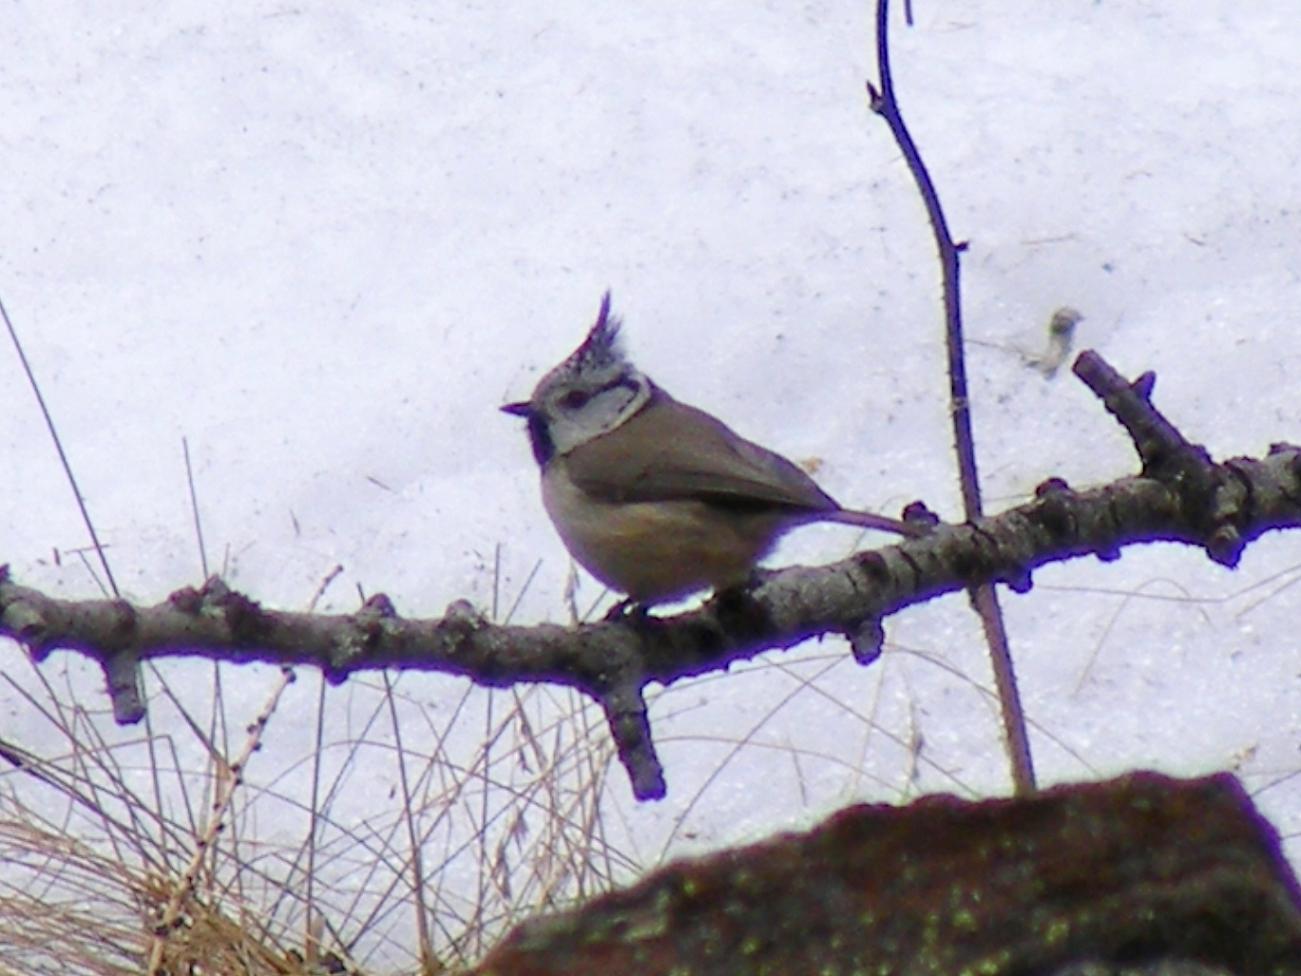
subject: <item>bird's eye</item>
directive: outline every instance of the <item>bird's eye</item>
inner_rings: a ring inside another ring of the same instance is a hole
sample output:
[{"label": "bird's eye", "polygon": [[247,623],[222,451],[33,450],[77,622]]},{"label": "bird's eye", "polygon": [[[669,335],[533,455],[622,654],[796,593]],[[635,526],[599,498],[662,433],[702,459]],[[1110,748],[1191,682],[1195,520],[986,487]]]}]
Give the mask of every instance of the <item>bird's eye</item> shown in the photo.
[{"label": "bird's eye", "polygon": [[571,390],[562,397],[560,402],[563,407],[570,410],[578,410],[585,406],[590,400],[590,394],[579,390]]}]

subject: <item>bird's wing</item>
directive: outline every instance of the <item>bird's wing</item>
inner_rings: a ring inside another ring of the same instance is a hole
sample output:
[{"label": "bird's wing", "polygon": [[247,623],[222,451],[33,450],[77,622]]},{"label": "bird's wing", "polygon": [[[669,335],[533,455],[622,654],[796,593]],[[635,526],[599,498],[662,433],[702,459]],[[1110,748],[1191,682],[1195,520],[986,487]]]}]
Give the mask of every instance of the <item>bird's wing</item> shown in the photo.
[{"label": "bird's wing", "polygon": [[673,399],[658,389],[639,413],[611,432],[575,448],[564,457],[570,475],[580,489],[607,501],[628,502],[676,500],[698,500],[726,506],[789,508],[817,512],[838,510],[839,506],[809,476],[785,458],[740,437],[711,415]]}]

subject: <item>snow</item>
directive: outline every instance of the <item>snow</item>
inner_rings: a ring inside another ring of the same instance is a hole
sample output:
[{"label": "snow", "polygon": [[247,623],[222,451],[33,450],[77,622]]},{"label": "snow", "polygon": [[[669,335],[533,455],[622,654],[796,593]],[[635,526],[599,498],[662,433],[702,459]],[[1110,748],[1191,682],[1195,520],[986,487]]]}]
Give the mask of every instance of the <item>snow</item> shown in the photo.
[{"label": "snow", "polygon": [[[636,362],[678,397],[717,413],[746,435],[818,468],[817,479],[844,503],[893,511],[915,497],[957,515],[935,259],[921,206],[884,124],[869,113],[862,82],[874,73],[868,3],[494,6],[468,3],[107,5],[57,0],[3,9],[0,288],[52,410],[125,596],[150,603],[201,579],[180,440],[188,439],[210,565],[266,605],[302,610],[335,564],[344,567],[318,607],[342,613],[381,589],[407,614],[436,616],[457,597],[504,611],[537,565],[515,621],[563,620],[569,561],[546,518],[520,424],[497,412],[578,342],[610,286]],[[963,264],[975,428],[989,510],[1016,503],[1049,474],[1086,486],[1133,472],[1135,459],[1119,429],[1066,370],[1049,381],[1024,367],[1014,349],[1040,346],[1050,312],[1069,303],[1085,313],[1077,337],[1129,374],[1157,370],[1156,405],[1218,456],[1262,453],[1271,441],[1299,439],[1301,353],[1301,125],[1300,25],[1289,0],[1042,4],[917,4],[918,26],[892,35],[900,104],[938,184],[955,235],[971,242]],[[1003,595],[1042,779],[1053,783],[1146,766],[1190,774],[1233,768],[1301,860],[1301,684],[1294,624],[1301,602],[1294,535],[1259,542],[1234,574],[1176,547],[1129,549],[1118,564],[1079,561],[1041,571],[1029,596]],[[851,799],[897,800],[935,789],[987,796],[1009,790],[979,628],[960,597],[888,620],[885,659],[863,670],[832,639],[664,691],[653,717],[671,789],[665,802],[636,806],[615,769],[602,808],[643,863],[807,823]],[[78,598],[101,593],[79,558],[88,539],[15,355],[1,354],[5,559],[20,582]],[[318,693],[315,676],[291,688],[248,775],[306,804]],[[442,676],[402,674],[407,747],[423,749],[460,700],[475,718],[464,749],[480,740],[491,693]],[[37,687],[22,652],[2,646],[4,738],[41,753],[49,726],[14,686]],[[340,824],[393,816],[393,763],[360,763],[331,809]],[[121,743],[141,734],[109,728],[98,672],[61,653],[40,668]],[[379,679],[324,692],[331,742],[361,734]],[[222,690],[236,730],[266,701],[275,669],[224,668]],[[791,536],[772,563],[830,561],[859,542],[846,528],[815,527]],[[154,686],[153,731],[174,736],[182,766],[201,771],[206,754]],[[210,666],[169,662],[159,672],[197,713],[213,695]],[[301,838],[301,824],[266,818],[267,837]],[[600,591],[582,579],[580,607]],[[390,943],[375,958],[406,958]]]}]

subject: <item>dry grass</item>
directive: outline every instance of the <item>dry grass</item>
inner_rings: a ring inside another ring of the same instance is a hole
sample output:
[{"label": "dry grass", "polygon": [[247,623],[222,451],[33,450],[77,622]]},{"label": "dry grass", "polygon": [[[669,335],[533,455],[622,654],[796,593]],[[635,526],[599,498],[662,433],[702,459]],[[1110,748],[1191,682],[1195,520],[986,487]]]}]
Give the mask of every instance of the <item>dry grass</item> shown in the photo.
[{"label": "dry grass", "polygon": [[[595,707],[574,695],[542,687],[493,692],[443,685],[432,701],[420,678],[353,681],[333,695],[318,674],[297,682],[293,672],[211,665],[207,682],[197,662],[147,668],[148,708],[143,733],[114,727],[96,670],[75,655],[22,674],[0,672],[13,704],[6,724],[22,726],[24,744],[0,741],[0,974],[271,974],[337,972],[436,973],[473,961],[517,919],[602,891],[637,868],[607,838],[600,807],[613,755]],[[120,595],[69,461],[8,314],[0,308],[94,545],[75,557],[105,595]],[[205,578],[208,562],[188,445],[183,442],[197,548]],[[309,610],[342,572],[337,567],[322,578]],[[315,702],[301,694],[314,680]]]},{"label": "dry grass", "polygon": [[[571,695],[543,687],[492,693],[466,686],[437,723],[404,685],[384,675],[361,706],[352,687],[347,704],[349,735],[330,740],[341,707],[319,682],[315,748],[270,770],[270,748],[291,719],[279,714],[292,674],[240,675],[268,688],[256,716],[240,725],[220,667],[212,670],[211,710],[201,716],[188,712],[162,672],[151,673],[151,720],[173,731],[116,739],[104,715],[91,715],[33,668],[44,695],[33,694],[30,681],[6,680],[47,723],[42,756],[0,741],[0,862],[0,974],[273,974],[317,972],[432,973],[467,965],[516,921],[539,910],[567,905],[635,874],[637,867],[607,838],[600,805],[613,757],[598,710]],[[392,783],[388,795],[373,795],[379,781]],[[162,702],[178,714],[157,718]]]}]

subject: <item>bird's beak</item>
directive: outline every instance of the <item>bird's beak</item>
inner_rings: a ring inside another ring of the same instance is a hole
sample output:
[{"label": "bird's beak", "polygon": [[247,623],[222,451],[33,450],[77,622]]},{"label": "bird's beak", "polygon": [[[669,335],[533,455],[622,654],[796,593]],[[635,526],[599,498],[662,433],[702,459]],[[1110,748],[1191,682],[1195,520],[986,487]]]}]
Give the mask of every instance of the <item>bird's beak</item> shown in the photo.
[{"label": "bird's beak", "polygon": [[527,418],[531,417],[534,411],[530,401],[521,401],[507,404],[500,407],[500,411],[516,416]]}]

